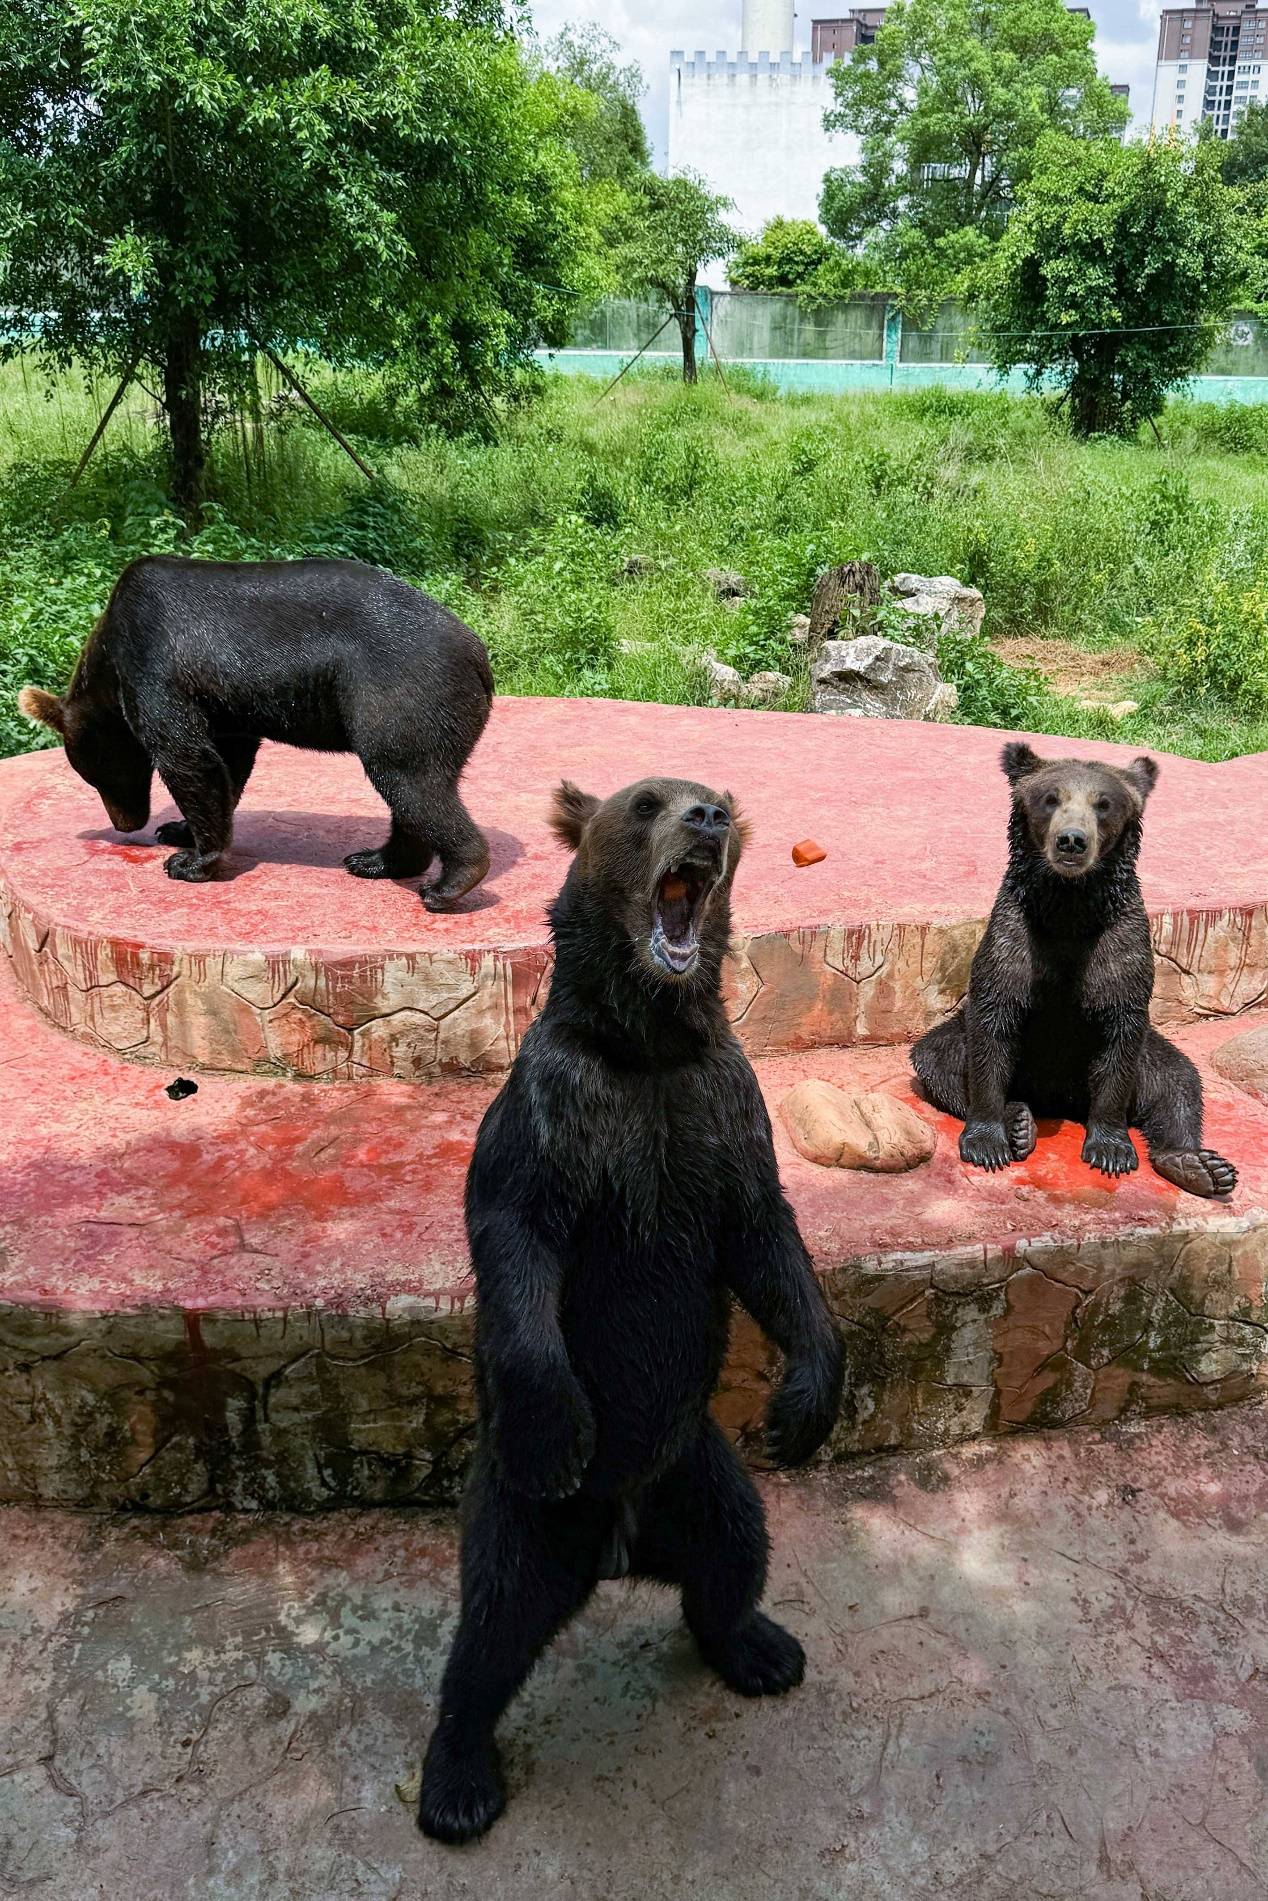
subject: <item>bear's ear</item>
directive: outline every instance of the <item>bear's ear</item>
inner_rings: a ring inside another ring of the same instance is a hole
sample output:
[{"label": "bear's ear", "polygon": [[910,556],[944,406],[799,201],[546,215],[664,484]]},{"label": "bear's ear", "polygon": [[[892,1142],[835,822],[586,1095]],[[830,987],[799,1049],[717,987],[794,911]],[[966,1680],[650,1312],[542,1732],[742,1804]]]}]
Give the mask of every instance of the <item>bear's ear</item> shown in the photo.
[{"label": "bear's ear", "polygon": [[1001,767],[1010,784],[1015,785],[1023,778],[1032,774],[1041,768],[1044,762],[1026,742],[1010,742],[1003,747],[1000,758]]},{"label": "bear's ear", "polygon": [[29,719],[43,724],[60,733],[65,733],[65,719],[62,699],[38,687],[24,686],[16,697],[19,711]]},{"label": "bear's ear", "polygon": [[741,847],[748,846],[752,833],[752,825],[733,795],[728,789],[723,796],[731,817],[732,827],[739,839]]},{"label": "bear's ear", "polygon": [[1160,769],[1152,757],[1145,755],[1136,757],[1126,768],[1121,769],[1122,776],[1136,793],[1143,805],[1156,784]]},{"label": "bear's ear", "polygon": [[570,849],[576,850],[579,846],[587,824],[599,808],[600,802],[595,796],[586,793],[573,783],[565,780],[561,782],[554,794],[549,820],[552,829],[561,842]]}]

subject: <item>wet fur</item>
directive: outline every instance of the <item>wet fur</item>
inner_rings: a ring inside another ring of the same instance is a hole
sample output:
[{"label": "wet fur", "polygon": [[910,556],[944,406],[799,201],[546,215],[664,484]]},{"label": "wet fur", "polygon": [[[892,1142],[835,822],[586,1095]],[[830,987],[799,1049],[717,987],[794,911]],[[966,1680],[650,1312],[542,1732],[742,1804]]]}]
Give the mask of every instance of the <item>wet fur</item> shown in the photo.
[{"label": "wet fur", "polygon": [[[765,1103],[720,1004],[720,973],[730,934],[729,889],[741,846],[734,811],[702,930],[699,962],[688,980],[658,977],[645,949],[654,868],[672,857],[690,799],[720,797],[681,782],[652,781],[599,803],[568,785],[558,793],[553,823],[577,855],[550,916],[557,954],[549,998],[481,1128],[467,1184],[467,1222],[477,1284],[478,1447],[464,1508],[461,1615],[423,1776],[419,1823],[429,1835],[455,1843],[485,1831],[505,1802],[493,1726],[545,1647],[604,1577],[632,1575],[675,1585],[703,1658],[741,1694],[780,1693],[802,1679],[801,1646],[757,1609],[768,1562],[764,1516],[755,1488],[707,1410],[725,1350],[733,1295],[787,1356],[767,1420],[772,1454],[783,1464],[804,1461],[824,1440],[836,1419],[842,1383],[841,1345],[779,1183]],[[663,802],[656,819],[639,819],[636,804],[651,784]]]},{"label": "wet fur", "polygon": [[[1034,1117],[1072,1118],[1086,1124],[1083,1160],[1110,1177],[1130,1172],[1138,1165],[1128,1126],[1143,1132],[1154,1169],[1190,1192],[1208,1197],[1230,1194],[1237,1177],[1231,1164],[1202,1146],[1203,1103],[1200,1076],[1191,1061],[1148,1023],[1155,969],[1148,923],[1137,874],[1143,807],[1157,775],[1153,760],[1141,759],[1125,770],[1085,762],[1041,760],[1024,744],[1006,746],[1002,763],[1013,787],[1008,866],[981,945],[973,960],[967,997],[959,1012],[917,1041],[912,1065],[931,1102],[966,1121],[959,1148],[964,1161],[989,1169],[1004,1168],[1034,1148]],[[1098,827],[1090,870],[1064,876],[1052,863],[1052,830],[1067,822],[1070,809],[1093,811]],[[1058,804],[1048,813],[1049,794],[1055,790]],[[1095,798],[1109,809],[1096,815]]]},{"label": "wet fur", "polygon": [[210,879],[232,838],[233,818],[263,738],[324,752],[355,752],[392,814],[391,833],[383,848],[349,854],[347,868],[360,877],[420,876],[438,856],[440,873],[422,892],[428,907],[441,909],[478,883],[488,869],[487,846],[457,796],[459,776],[488,719],[493,687],[487,656],[477,636],[443,606],[388,574],[352,561],[225,563],[151,557],[125,569],[61,699],[27,687],[18,699],[23,711],[60,732],[72,767],[100,792],[113,825],[139,831],[149,821],[151,776],[156,770],[184,818],[158,828],[159,842],[179,847],[165,862],[170,877],[195,883]]}]

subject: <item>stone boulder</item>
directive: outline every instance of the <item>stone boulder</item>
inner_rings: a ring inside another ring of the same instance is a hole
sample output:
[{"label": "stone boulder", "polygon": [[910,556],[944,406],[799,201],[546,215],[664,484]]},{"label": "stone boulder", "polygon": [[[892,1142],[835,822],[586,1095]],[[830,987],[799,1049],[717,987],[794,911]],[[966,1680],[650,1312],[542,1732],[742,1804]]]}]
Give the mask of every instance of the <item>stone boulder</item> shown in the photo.
[{"label": "stone boulder", "polygon": [[878,1091],[851,1095],[820,1079],[807,1079],[790,1090],[780,1104],[781,1117],[799,1154],[819,1165],[882,1172],[905,1172],[930,1160],[936,1147],[936,1131],[905,1103]]},{"label": "stone boulder", "polygon": [[896,574],[889,583],[889,591],[911,622],[910,643],[928,651],[933,651],[940,636],[948,633],[969,639],[980,634],[985,610],[984,598],[979,590],[967,586],[950,576],[927,577],[915,574]]},{"label": "stone boulder", "polygon": [[716,598],[722,601],[737,601],[747,595],[748,589],[744,577],[736,571],[710,567],[705,572],[705,579],[711,588]]},{"label": "stone boulder", "polygon": [[769,670],[756,672],[742,685],[740,700],[742,705],[749,707],[769,706],[784,698],[792,686],[791,677],[781,672]]},{"label": "stone boulder", "polygon": [[956,706],[956,691],[942,677],[932,657],[916,648],[870,634],[847,641],[827,641],[812,668],[812,710],[824,714],[917,720],[947,720]]},{"label": "stone boulder", "polygon": [[710,706],[739,706],[744,689],[744,681],[738,670],[722,661],[713,653],[705,653],[700,662],[707,684],[708,698]]},{"label": "stone boulder", "polygon": [[1242,1033],[1219,1045],[1211,1057],[1212,1065],[1220,1075],[1260,1101],[1268,1102],[1268,1027],[1262,1027]]}]

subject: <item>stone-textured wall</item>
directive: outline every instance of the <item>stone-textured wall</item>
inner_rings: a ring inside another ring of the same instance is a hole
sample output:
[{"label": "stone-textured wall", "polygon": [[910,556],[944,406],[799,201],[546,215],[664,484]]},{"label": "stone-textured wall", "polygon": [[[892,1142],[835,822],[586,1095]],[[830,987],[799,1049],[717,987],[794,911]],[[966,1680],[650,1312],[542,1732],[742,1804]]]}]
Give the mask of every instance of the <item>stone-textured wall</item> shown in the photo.
[{"label": "stone-textured wall", "polygon": [[[231,1314],[158,1309],[113,1315],[0,1307],[0,1500],[95,1508],[183,1509],[205,1504],[306,1509],[365,1503],[454,1498],[473,1442],[472,1308],[410,1300],[351,1316],[308,1309]],[[850,1260],[826,1271],[827,1294],[846,1332],[850,1371],[847,1401],[832,1447],[838,1455],[882,1449],[940,1447],[978,1435],[1225,1404],[1268,1385],[1268,1251],[1258,1225],[1233,1218],[1201,1229],[1148,1230],[1077,1246],[1053,1242]],[[754,1441],[776,1363],[750,1321],[738,1320],[716,1407],[729,1431]]]},{"label": "stone-textured wall", "polygon": [[[317,962],[310,954],[152,950],[133,943],[95,939],[40,918],[0,892],[0,934],[20,986],[57,1027],[111,1052],[171,1066],[339,1081],[428,1080],[444,1074],[504,1074],[548,989],[550,954],[545,945],[472,952],[402,952]],[[975,921],[816,927],[737,938],[725,977],[730,1011],[742,1043],[753,1058],[802,1049],[909,1041],[955,1006],[963,992],[982,923]],[[1151,923],[1157,959],[1154,1018],[1165,1025],[1242,1012],[1268,997],[1268,910],[1256,908],[1158,914]]]}]

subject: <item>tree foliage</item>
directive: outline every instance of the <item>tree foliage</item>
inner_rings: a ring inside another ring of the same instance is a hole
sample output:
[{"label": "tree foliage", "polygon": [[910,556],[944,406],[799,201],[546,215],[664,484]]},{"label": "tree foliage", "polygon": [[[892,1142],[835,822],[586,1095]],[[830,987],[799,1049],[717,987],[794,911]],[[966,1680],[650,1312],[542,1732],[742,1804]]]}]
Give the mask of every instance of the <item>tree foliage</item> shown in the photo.
[{"label": "tree foliage", "polygon": [[831,261],[836,248],[813,220],[775,217],[766,224],[759,236],[740,245],[728,267],[729,282],[736,288],[754,291],[789,291],[803,289]]},{"label": "tree foliage", "polygon": [[682,347],[684,382],[696,382],[696,294],[699,271],[710,262],[731,256],[741,240],[724,215],[733,208],[731,199],[711,192],[701,177],[686,171],[668,178],[648,173],[634,194],[629,228],[618,263],[620,279],[634,293],[656,293],[666,299],[677,321]]},{"label": "tree foliage", "polygon": [[1227,185],[1237,187],[1254,185],[1268,180],[1268,104],[1251,103],[1247,108],[1232,136],[1218,143],[1221,176]]},{"label": "tree foliage", "polygon": [[922,286],[935,298],[958,288],[957,274],[979,259],[1004,228],[1018,192],[1030,175],[1039,140],[1055,129],[1077,137],[1099,137],[1123,127],[1128,111],[1095,68],[1092,20],[1071,13],[1062,0],[894,0],[872,44],[860,45],[831,71],[836,102],[825,115],[826,128],[859,136],[859,164],[829,171],[821,195],[821,219],[830,235],[849,245],[866,248],[889,287]]},{"label": "tree foliage", "polygon": [[528,72],[496,0],[61,0],[0,0],[0,272],[16,324],[0,348],[11,354],[32,330],[54,366],[79,361],[117,374],[138,358],[160,380],[173,450],[173,499],[190,512],[202,491],[205,398],[248,377],[250,336],[285,351],[314,349],[333,362],[393,363],[417,385],[434,420],[461,426],[485,417],[491,398],[519,387],[538,341],[563,340],[572,308],[565,292],[584,281],[588,209],[556,88]]},{"label": "tree foliage", "polygon": [[582,25],[566,25],[544,48],[546,67],[587,96],[589,103],[571,127],[571,142],[578,156],[583,179],[589,184],[612,183],[629,190],[650,169],[651,150],[638,105],[646,89],[643,75],[637,63],[620,64],[618,41],[595,21]]},{"label": "tree foliage", "polygon": [[1031,177],[993,259],[990,290],[981,311],[997,369],[1024,368],[1033,387],[1052,379],[1063,389],[1075,432],[1130,432],[1162,410],[1168,391],[1201,368],[1217,322],[1228,313],[1241,280],[1243,262],[1233,196],[1220,181],[1220,154],[1212,143],[1084,141],[1054,136],[1041,143]]}]

